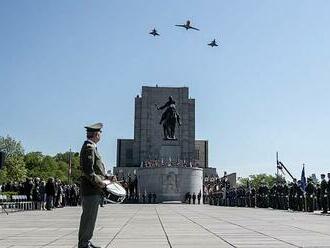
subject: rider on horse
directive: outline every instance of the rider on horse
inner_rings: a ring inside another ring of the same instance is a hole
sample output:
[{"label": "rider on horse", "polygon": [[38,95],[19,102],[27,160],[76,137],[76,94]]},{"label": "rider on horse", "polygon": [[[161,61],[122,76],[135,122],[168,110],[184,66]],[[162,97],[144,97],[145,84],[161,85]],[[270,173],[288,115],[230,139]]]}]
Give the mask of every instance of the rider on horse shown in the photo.
[{"label": "rider on horse", "polygon": [[175,102],[171,96],[169,96],[169,100],[162,106],[156,108],[159,110],[163,109],[167,107],[167,108],[162,115],[161,119],[159,123],[160,124],[164,123],[163,124],[164,134],[164,139],[175,139],[175,126],[177,121],[181,126],[180,117],[181,116],[177,113],[175,105]]},{"label": "rider on horse", "polygon": [[[175,109],[175,102],[172,97],[173,96],[169,96],[169,100],[162,106],[161,107],[157,107],[158,110],[161,110],[167,107],[167,109],[163,112],[160,122],[160,124],[165,120],[168,114],[171,110],[170,107],[171,109],[171,107]],[[174,106],[171,106],[172,105]]]}]

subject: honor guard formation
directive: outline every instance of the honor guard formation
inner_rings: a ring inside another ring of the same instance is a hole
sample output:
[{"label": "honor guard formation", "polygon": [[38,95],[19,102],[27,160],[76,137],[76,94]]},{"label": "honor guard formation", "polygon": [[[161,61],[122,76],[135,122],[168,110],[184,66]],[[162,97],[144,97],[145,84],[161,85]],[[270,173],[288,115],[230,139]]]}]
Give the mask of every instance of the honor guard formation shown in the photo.
[{"label": "honor guard formation", "polygon": [[305,186],[302,180],[293,179],[293,181],[289,183],[283,181],[275,183],[272,185],[268,184],[264,181],[257,187],[248,184],[232,188],[225,175],[222,179],[217,179],[212,182],[208,182],[204,184],[204,189],[203,202],[207,204],[219,206],[268,208],[285,210],[310,212],[319,211],[323,214],[327,214],[330,209],[330,172],[328,175],[328,180],[325,179],[325,174],[321,174],[321,180],[320,182],[312,180],[312,178],[307,178],[307,183]]},{"label": "honor guard formation", "polygon": [[[201,30],[191,25],[191,21],[189,20],[187,20],[186,23],[182,24],[177,24],[174,26],[184,28],[187,30],[191,29],[194,30],[199,31]],[[160,35],[156,29],[154,28],[148,33],[154,36],[154,37],[156,36],[160,36]],[[209,43],[206,45],[213,47],[218,46],[218,44],[217,44],[215,39],[214,39]]]}]

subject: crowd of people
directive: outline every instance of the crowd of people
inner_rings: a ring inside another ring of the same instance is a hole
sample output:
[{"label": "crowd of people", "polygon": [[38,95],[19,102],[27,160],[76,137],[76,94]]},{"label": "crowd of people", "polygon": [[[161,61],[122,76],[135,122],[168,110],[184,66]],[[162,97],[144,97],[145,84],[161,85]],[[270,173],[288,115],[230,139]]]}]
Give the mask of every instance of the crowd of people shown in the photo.
[{"label": "crowd of people", "polygon": [[[50,210],[67,206],[75,206],[80,205],[80,190],[78,185],[74,184],[65,184],[58,179],[50,178],[46,181],[39,178],[26,178],[26,182],[9,182],[0,184],[0,195],[6,192],[16,195],[25,195],[27,200],[33,202],[33,209],[38,210]],[[157,196],[155,192],[138,192],[137,177],[128,175],[127,177],[117,177],[120,183],[126,189],[126,197],[124,203],[157,203]],[[102,202],[101,206],[103,206]]]},{"label": "crowd of people", "polygon": [[150,159],[142,162],[141,163],[141,167],[145,168],[164,167],[198,167],[199,165],[193,161],[183,160],[179,159],[173,160],[169,159],[169,160],[160,159],[162,160],[154,159],[155,160]]},{"label": "crowd of people", "polygon": [[[191,204],[201,204],[201,197],[202,199],[201,194],[202,196],[201,191],[196,195],[196,194],[194,191],[192,195],[190,192],[187,192],[185,195],[184,203]],[[197,203],[196,201],[197,199]]]},{"label": "crowd of people", "polygon": [[9,192],[13,194],[20,195],[24,195],[27,197],[27,201],[33,201],[33,209],[42,210],[51,210],[56,207],[57,208],[68,206],[76,206],[80,203],[79,188],[76,184],[69,185],[62,183],[60,179],[49,178],[45,181],[37,177],[33,179],[27,177],[25,182],[8,182],[0,185],[0,194],[3,192]]},{"label": "crowd of people", "polygon": [[[188,204],[199,204],[202,202],[206,204],[224,206],[271,208],[276,209],[313,212],[320,209],[324,214],[330,211],[330,175],[328,175],[328,180],[326,180],[325,175],[321,174],[321,183],[316,183],[309,177],[305,186],[300,180],[294,180],[290,184],[282,183],[276,183],[270,187],[263,182],[257,189],[251,185],[247,185],[235,187],[231,187],[227,177],[219,178],[204,183],[203,198],[201,192],[187,192],[183,201]],[[79,186],[75,184],[68,185],[63,183],[58,179],[50,178],[46,181],[39,178],[26,178],[26,182],[10,182],[0,185],[0,192],[11,192],[18,195],[27,195],[27,201],[33,201],[33,209],[44,210],[50,210],[57,208],[68,206],[76,206],[80,204]],[[138,183],[136,175],[121,178],[120,182],[127,192],[124,203],[157,203],[157,194],[154,192],[138,192]]]},{"label": "crowd of people", "polygon": [[146,190],[143,192],[138,192],[138,180],[136,175],[131,176],[131,175],[126,176],[128,177],[120,177],[117,173],[116,177],[122,186],[125,188],[126,192],[126,197],[124,201],[124,203],[142,203],[144,204],[149,203],[149,204],[153,203],[157,203],[157,194],[154,192],[150,192]]},{"label": "crowd of people", "polygon": [[294,179],[292,183],[276,183],[270,187],[263,183],[257,188],[250,186],[239,186],[230,188],[229,185],[222,181],[212,184],[205,184],[204,191],[203,202],[213,205],[227,206],[250,207],[271,208],[276,209],[311,212],[319,210],[326,214],[330,206],[330,174],[327,182],[324,174],[321,174],[321,183],[316,183],[308,177],[306,186],[302,181]]}]

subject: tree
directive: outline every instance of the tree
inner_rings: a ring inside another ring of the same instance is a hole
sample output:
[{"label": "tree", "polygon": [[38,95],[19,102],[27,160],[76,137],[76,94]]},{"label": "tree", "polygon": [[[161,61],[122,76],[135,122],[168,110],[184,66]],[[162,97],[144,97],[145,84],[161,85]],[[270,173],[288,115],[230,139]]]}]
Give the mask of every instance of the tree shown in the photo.
[{"label": "tree", "polygon": [[0,136],[0,150],[5,152],[7,158],[13,156],[24,156],[24,150],[22,145],[20,141],[17,141],[12,138],[8,135],[5,137]]},{"label": "tree", "polygon": [[275,183],[279,182],[280,183],[286,183],[286,181],[284,177],[283,176],[279,176],[278,179],[275,174],[275,176],[263,173],[263,174],[250,175],[248,178],[241,178],[238,183],[240,185],[245,186],[249,184],[254,187],[257,188],[262,184],[264,183],[265,184],[269,187],[272,187]]},{"label": "tree", "polygon": [[70,182],[68,176],[70,156],[70,152],[63,153],[59,153],[54,156],[43,155],[41,152],[31,152],[25,155],[25,159],[26,165],[28,169],[28,176],[33,177],[39,177],[46,181],[50,177],[58,178],[63,182],[68,183],[78,183],[80,175],[79,166],[79,153],[71,152],[71,173]]},{"label": "tree", "polygon": [[7,136],[5,137],[0,137],[0,150],[5,152],[5,157],[4,169],[0,171],[0,178],[1,182],[10,181],[23,181],[26,176],[27,171],[25,167],[24,156],[24,150],[22,145],[20,141],[17,141],[10,137],[11,136]]},{"label": "tree", "polygon": [[7,176],[7,181],[12,181],[16,182],[23,181],[26,177],[27,173],[27,169],[25,168],[24,157],[22,156],[12,156],[8,158],[7,157],[5,165],[5,169]]},{"label": "tree", "polygon": [[44,155],[40,152],[29,152],[31,153],[27,153],[24,158],[25,163],[28,170],[32,170],[35,167],[40,167],[44,158]]},{"label": "tree", "polygon": [[27,175],[28,176],[33,178],[38,177],[46,180],[50,177],[57,178],[64,182],[68,183],[69,162],[71,159],[71,170],[70,183],[77,183],[80,179],[79,161],[80,161],[79,153],[71,152],[59,153],[54,156],[44,155],[40,151],[30,152],[24,155],[24,150],[22,144],[9,136],[6,137],[0,137],[0,150],[6,152],[5,166],[0,172],[0,183],[11,181],[23,181]]},{"label": "tree", "polygon": [[54,156],[56,157],[54,157],[57,162],[60,163],[60,162],[65,163],[66,167],[63,167],[63,170],[65,170],[67,174],[65,174],[66,176],[65,180],[69,179],[68,178],[69,165],[70,161],[70,156],[71,158],[71,169],[70,182],[77,183],[80,179],[81,174],[80,169],[80,157],[78,152],[66,152],[64,153],[59,153]]}]

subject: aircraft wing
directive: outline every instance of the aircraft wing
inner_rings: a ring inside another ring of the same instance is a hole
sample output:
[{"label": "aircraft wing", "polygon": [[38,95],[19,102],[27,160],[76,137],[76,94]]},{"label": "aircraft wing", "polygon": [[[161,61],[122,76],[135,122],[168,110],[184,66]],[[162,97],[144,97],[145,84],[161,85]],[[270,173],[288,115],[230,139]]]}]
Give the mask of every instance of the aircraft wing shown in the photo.
[{"label": "aircraft wing", "polygon": [[176,25],[175,26],[187,28],[186,27],[185,25]]},{"label": "aircraft wing", "polygon": [[192,27],[190,25],[190,28],[195,30],[200,31],[198,28]]}]

